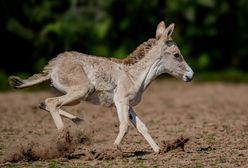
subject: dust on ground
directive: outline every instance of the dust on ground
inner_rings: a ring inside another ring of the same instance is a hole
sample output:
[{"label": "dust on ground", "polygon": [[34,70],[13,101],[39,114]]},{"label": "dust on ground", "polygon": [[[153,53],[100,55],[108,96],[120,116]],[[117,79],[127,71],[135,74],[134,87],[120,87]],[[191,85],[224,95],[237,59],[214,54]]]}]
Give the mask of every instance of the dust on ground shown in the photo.
[{"label": "dust on ground", "polygon": [[143,96],[143,100],[135,109],[138,115],[149,129],[150,133],[154,139],[165,151],[159,154],[155,154],[144,139],[132,125],[127,135],[124,139],[120,149],[116,149],[113,144],[118,132],[118,119],[114,108],[108,108],[97,106],[84,102],[79,105],[62,108],[84,119],[84,121],[78,126],[73,125],[71,121],[63,119],[67,128],[61,132],[58,132],[49,113],[39,109],[38,104],[47,97],[56,96],[53,92],[49,91],[39,92],[9,92],[0,94],[0,130],[1,134],[0,139],[0,167],[9,167],[13,166],[20,167],[77,167],[81,166],[106,167],[222,167],[248,167],[248,85],[242,84],[204,83],[186,83],[179,81],[154,81]]}]

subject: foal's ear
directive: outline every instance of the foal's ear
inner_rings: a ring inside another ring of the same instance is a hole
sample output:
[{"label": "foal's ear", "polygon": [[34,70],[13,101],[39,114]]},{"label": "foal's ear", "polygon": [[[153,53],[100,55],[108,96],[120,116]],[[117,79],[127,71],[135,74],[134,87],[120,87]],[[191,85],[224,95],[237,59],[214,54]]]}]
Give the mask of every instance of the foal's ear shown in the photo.
[{"label": "foal's ear", "polygon": [[171,36],[173,32],[175,25],[174,23],[170,24],[165,30],[165,39],[168,40],[172,39]]},{"label": "foal's ear", "polygon": [[166,29],[164,21],[161,21],[158,25],[156,31],[156,38],[158,41],[161,37],[165,36],[165,29],[166,31],[165,27]]}]

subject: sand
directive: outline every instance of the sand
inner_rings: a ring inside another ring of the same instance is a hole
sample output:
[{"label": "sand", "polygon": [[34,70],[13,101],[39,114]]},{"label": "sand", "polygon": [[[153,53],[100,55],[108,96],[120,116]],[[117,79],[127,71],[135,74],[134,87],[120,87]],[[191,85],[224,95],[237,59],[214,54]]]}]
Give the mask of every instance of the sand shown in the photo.
[{"label": "sand", "polygon": [[[46,98],[56,96],[55,92],[50,90],[35,92],[12,91],[10,92],[0,93],[0,163],[0,167],[49,167],[53,166],[58,167],[158,167],[248,167],[248,85],[242,84],[204,83],[185,83],[178,80],[174,81],[158,80],[151,84],[145,93],[142,102],[134,108],[138,115],[147,126],[151,135],[163,150],[160,154],[155,154],[145,140],[131,124],[128,132],[119,150],[113,144],[118,132],[118,121],[114,106],[110,108],[98,106],[85,102],[75,106],[63,107],[63,109],[84,119],[84,122],[77,126],[68,119],[63,119],[66,129],[62,131],[58,132],[52,119],[50,114],[38,108],[38,104]],[[181,146],[180,141],[187,139]]]}]

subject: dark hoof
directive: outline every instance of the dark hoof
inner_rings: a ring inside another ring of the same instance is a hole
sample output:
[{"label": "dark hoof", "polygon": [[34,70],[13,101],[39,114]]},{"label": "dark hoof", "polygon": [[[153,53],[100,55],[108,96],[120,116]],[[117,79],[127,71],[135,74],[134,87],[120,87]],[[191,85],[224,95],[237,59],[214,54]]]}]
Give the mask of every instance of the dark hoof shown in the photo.
[{"label": "dark hoof", "polygon": [[45,110],[46,110],[46,106],[45,102],[41,102],[39,105],[39,108]]},{"label": "dark hoof", "polygon": [[84,120],[78,117],[74,117],[76,118],[71,119],[74,123],[78,125],[79,124],[83,121],[84,121]]}]

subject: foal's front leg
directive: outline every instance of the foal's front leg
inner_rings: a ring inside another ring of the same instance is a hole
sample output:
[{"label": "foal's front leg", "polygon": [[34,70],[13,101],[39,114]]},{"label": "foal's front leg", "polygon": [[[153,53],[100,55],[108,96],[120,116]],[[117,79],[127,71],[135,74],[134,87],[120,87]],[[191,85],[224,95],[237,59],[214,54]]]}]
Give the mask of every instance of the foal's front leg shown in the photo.
[{"label": "foal's front leg", "polygon": [[152,138],[148,131],[147,127],[145,125],[139,118],[134,111],[133,108],[130,107],[129,112],[129,117],[132,123],[137,129],[144,137],[150,145],[155,152],[159,152],[159,147]]},{"label": "foal's front leg", "polygon": [[118,146],[121,142],[125,134],[127,133],[129,124],[129,119],[128,114],[129,104],[127,100],[115,100],[115,103],[117,111],[119,122],[119,132],[117,137],[114,143],[114,144]]}]

